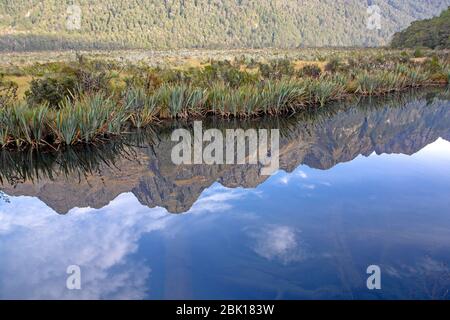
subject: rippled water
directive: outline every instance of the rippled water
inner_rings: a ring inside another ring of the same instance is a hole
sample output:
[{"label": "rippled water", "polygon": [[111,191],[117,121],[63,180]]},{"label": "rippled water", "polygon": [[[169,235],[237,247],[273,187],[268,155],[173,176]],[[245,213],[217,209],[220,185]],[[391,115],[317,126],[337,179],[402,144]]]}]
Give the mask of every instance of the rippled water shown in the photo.
[{"label": "rippled water", "polygon": [[[123,143],[118,141],[92,149],[73,149],[57,153],[1,152],[0,237],[0,298],[167,299],[333,299],[448,299],[450,286],[450,106],[448,93],[434,90],[381,99],[366,99],[328,107],[304,116],[225,122],[211,119],[205,126],[224,128],[280,128],[280,171],[271,177],[261,176],[258,165],[173,165],[170,159],[172,129],[190,123],[171,123],[137,134],[130,134]],[[70,264],[81,267],[81,290],[66,289],[67,268]],[[366,285],[368,265],[378,265],[381,269],[381,290],[369,290]]]}]

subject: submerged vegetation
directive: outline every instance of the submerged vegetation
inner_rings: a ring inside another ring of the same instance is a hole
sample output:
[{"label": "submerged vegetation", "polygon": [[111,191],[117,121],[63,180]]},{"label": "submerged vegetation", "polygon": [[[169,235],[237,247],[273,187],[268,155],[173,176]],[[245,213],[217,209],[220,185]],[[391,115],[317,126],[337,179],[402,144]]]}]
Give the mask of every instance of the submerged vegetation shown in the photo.
[{"label": "submerged vegetation", "polygon": [[[296,61],[289,59],[262,61],[244,57],[222,61],[208,60],[195,67],[181,68],[154,68],[147,65],[91,60],[79,55],[76,62],[56,62],[3,68],[0,80],[0,146],[10,148],[43,147],[56,148],[60,146],[101,141],[135,128],[143,128],[165,119],[178,119],[197,118],[212,115],[228,118],[232,117],[243,118],[299,112],[323,106],[330,102],[357,95],[363,96],[380,95],[416,87],[448,84],[450,79],[449,52],[426,51],[417,59],[417,52],[409,51],[396,52],[379,50],[368,54],[360,51],[339,53],[325,59],[318,57],[313,61]],[[20,87],[13,78],[31,77],[24,94],[19,95]]]}]

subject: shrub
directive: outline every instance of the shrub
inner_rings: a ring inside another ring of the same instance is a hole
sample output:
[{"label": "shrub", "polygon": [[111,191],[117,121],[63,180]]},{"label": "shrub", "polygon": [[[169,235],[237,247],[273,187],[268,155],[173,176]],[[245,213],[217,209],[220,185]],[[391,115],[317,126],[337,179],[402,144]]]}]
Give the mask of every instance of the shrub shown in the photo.
[{"label": "shrub", "polygon": [[355,78],[358,85],[357,93],[367,95],[382,94],[403,89],[410,86],[416,86],[422,84],[426,77],[416,72],[412,72],[411,70],[402,68],[397,68],[397,72],[378,71],[376,72],[370,73],[366,71],[361,73]]},{"label": "shrub", "polygon": [[322,71],[321,71],[320,67],[314,64],[310,64],[312,65],[307,65],[302,68],[300,72],[300,76],[303,76],[315,78],[319,78],[321,74]]},{"label": "shrub", "polygon": [[222,82],[233,88],[236,88],[243,85],[251,84],[256,82],[260,79],[257,74],[251,74],[245,71],[240,70],[240,68],[231,64],[230,62],[226,61],[224,62],[214,62],[203,69],[191,70],[188,76],[189,81],[188,81],[191,85],[205,87],[210,86],[218,82]]},{"label": "shrub", "polygon": [[332,57],[325,66],[325,71],[332,73],[334,73],[338,71],[341,66],[341,61],[339,58],[335,57]]},{"label": "shrub", "polygon": [[436,55],[431,58],[431,59],[427,61],[425,65],[427,70],[432,73],[438,73],[442,71],[442,67],[440,63],[439,59]]},{"label": "shrub", "polygon": [[260,64],[260,71],[263,78],[268,79],[280,79],[284,76],[293,76],[295,72],[295,69],[291,61],[287,59],[280,59],[272,61],[268,64]]},{"label": "shrub", "polygon": [[415,49],[415,50],[413,54],[415,58],[420,58],[424,57],[424,55],[423,51],[419,48]]},{"label": "shrub", "polygon": [[58,108],[59,103],[65,98],[73,95],[76,90],[76,83],[75,79],[67,77],[68,78],[51,78],[35,79],[31,81],[30,85],[30,89],[25,93],[27,101],[31,105],[40,105],[38,104],[48,103],[50,107],[54,108]]},{"label": "shrub", "polygon": [[207,104],[213,114],[225,115],[229,107],[228,105],[229,101],[230,90],[225,84],[221,83],[217,83],[210,88],[207,99]]},{"label": "shrub", "polygon": [[150,70],[136,70],[132,76],[125,79],[126,88],[128,89],[137,88],[135,87],[146,89],[144,90],[148,91],[154,90],[158,88],[162,85],[163,81],[160,76],[156,71]]},{"label": "shrub", "polygon": [[77,88],[79,92],[90,94],[101,92],[101,91],[106,92],[109,87],[109,81],[111,80],[112,76],[105,71],[96,72],[83,69],[81,69],[76,72],[77,82]]},{"label": "shrub", "polygon": [[12,104],[13,103],[17,100],[17,93],[18,85],[15,83],[11,81],[5,81],[3,75],[0,75],[0,109]]}]

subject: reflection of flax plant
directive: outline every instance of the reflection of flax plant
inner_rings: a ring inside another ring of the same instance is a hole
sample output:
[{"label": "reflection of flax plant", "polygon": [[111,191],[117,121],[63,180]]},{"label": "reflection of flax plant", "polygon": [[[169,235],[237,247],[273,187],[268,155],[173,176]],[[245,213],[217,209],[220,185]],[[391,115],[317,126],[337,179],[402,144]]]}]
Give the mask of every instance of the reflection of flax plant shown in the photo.
[{"label": "reflection of flax plant", "polygon": [[133,149],[122,143],[114,143],[110,142],[96,147],[87,146],[73,147],[68,147],[63,150],[48,152],[41,152],[37,150],[30,150],[26,152],[16,152],[5,150],[0,151],[0,183],[7,183],[14,185],[28,181],[38,181],[41,179],[47,179],[52,180],[57,176],[64,175],[62,176],[76,175],[80,178],[95,173],[101,172],[102,167],[114,167],[116,160],[122,157],[133,158]]},{"label": "reflection of flax plant", "polygon": [[[25,152],[16,152],[5,150],[0,150],[0,182],[14,185],[26,181],[39,181],[39,179],[53,179],[58,176],[69,176],[76,175],[80,178],[97,173],[101,173],[102,168],[115,168],[118,159],[124,158],[137,161],[135,156],[138,148],[147,148],[157,143],[165,143],[171,140],[171,134],[175,128],[185,128],[192,131],[192,123],[186,119],[176,119],[172,121],[159,123],[156,127],[150,127],[126,134],[120,139],[113,140],[97,146],[84,145],[62,148],[56,151],[29,150]],[[209,117],[203,122],[205,129],[213,128],[220,129],[224,134],[226,129],[280,129],[280,138],[290,141],[297,141],[301,134],[309,134],[331,120],[337,115],[353,109],[364,112],[375,112],[382,108],[397,108],[417,100],[435,101],[435,99],[445,99],[446,97],[439,88],[423,91],[409,91],[403,95],[396,94],[379,97],[368,96],[356,98],[344,104],[337,102],[323,108],[312,108],[305,112],[298,113],[290,116],[267,116],[256,119],[249,117],[241,119],[217,117]]]},{"label": "reflection of flax plant", "polygon": [[6,203],[10,203],[10,198],[9,200],[8,194],[7,196],[4,192],[0,191],[0,200],[2,200]]}]

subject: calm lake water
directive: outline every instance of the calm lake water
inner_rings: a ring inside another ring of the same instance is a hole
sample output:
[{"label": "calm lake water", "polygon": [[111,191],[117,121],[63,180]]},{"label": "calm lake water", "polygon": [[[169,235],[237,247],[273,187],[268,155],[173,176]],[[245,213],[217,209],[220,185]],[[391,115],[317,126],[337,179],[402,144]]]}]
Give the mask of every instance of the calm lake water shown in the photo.
[{"label": "calm lake water", "polygon": [[[210,120],[204,126],[224,128],[279,128],[281,132],[280,147],[280,171],[269,177],[259,175],[260,167],[253,165],[174,165],[171,160],[171,130],[189,123],[174,123],[127,136],[125,143],[116,142],[93,149],[76,149],[58,153],[1,153],[0,190],[0,298],[91,299],[440,299],[450,298],[450,101],[448,92],[433,90],[380,99],[365,99],[331,106],[304,116],[251,121],[228,121]],[[81,268],[81,290],[66,289],[67,267],[75,264]],[[366,268],[377,264],[381,270],[381,290],[368,290]]]}]

